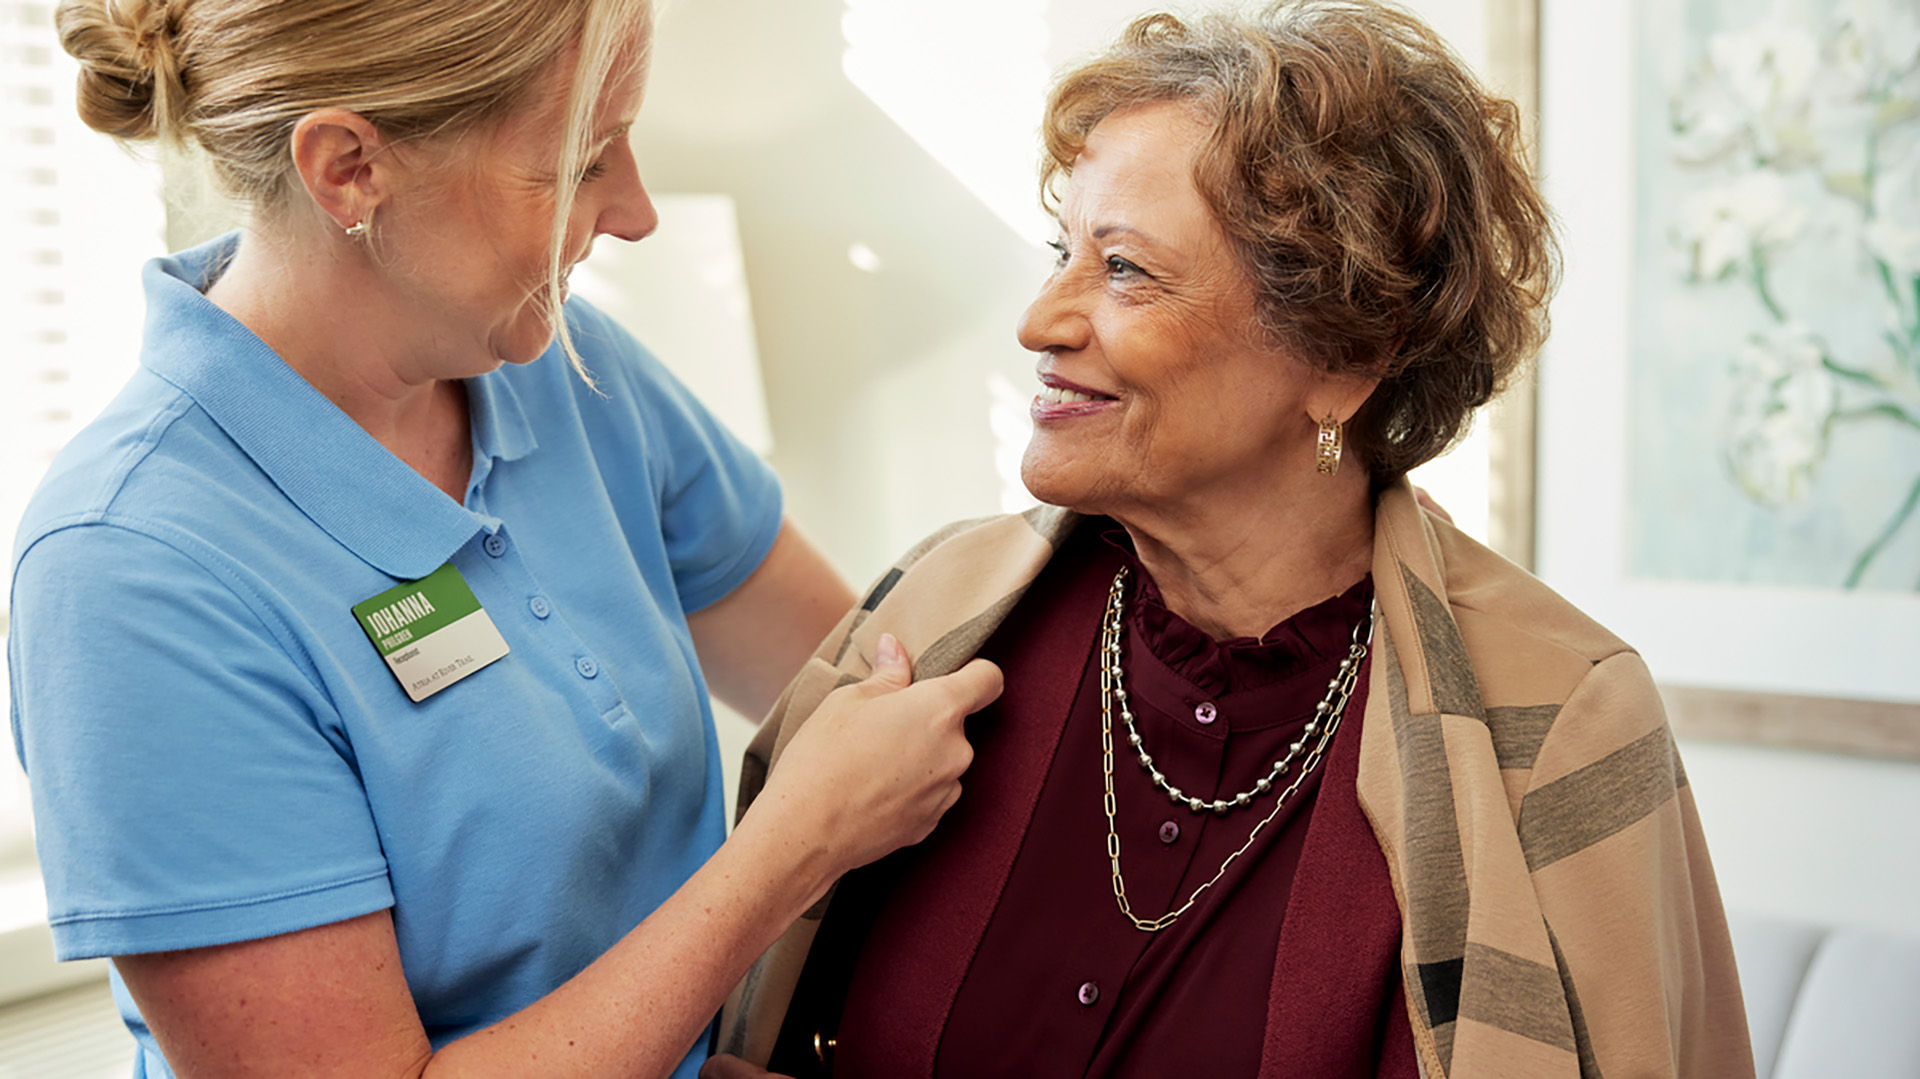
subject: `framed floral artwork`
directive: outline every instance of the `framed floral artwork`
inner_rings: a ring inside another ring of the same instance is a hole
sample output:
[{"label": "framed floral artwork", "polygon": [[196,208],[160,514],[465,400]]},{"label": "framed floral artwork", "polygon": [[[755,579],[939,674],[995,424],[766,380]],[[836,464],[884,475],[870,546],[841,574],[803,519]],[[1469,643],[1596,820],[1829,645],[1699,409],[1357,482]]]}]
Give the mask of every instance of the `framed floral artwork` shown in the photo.
[{"label": "framed floral artwork", "polygon": [[1541,0],[1542,176],[1563,222],[1567,270],[1539,383],[1536,571],[1644,652],[1685,729],[1904,755],[1920,755],[1920,6],[1906,0],[1644,0],[1617,5]]}]

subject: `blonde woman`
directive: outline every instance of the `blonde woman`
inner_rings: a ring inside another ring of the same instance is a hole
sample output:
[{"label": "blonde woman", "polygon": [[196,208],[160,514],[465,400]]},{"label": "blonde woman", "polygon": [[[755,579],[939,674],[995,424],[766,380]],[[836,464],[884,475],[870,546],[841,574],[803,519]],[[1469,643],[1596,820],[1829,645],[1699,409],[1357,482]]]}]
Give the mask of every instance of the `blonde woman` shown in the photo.
[{"label": "blonde woman", "polygon": [[721,997],[771,941],[844,871],[925,835],[951,801],[970,756],[959,720],[998,694],[998,672],[986,662],[915,686],[898,643],[797,742],[759,804],[725,841],[708,689],[758,715],[852,597],[784,518],[775,479],[622,330],[566,293],[566,274],[600,234],[639,241],[656,223],[626,136],[645,89],[651,22],[646,0],[62,0],[57,17],[64,46],[80,60],[79,111],[99,131],[195,144],[251,213],[244,231],[146,267],[147,327],[140,368],[112,406],[59,457],[20,527],[10,644],[13,733],[31,782],[54,936],[61,957],[109,956],[143,1076],[693,1075]]}]

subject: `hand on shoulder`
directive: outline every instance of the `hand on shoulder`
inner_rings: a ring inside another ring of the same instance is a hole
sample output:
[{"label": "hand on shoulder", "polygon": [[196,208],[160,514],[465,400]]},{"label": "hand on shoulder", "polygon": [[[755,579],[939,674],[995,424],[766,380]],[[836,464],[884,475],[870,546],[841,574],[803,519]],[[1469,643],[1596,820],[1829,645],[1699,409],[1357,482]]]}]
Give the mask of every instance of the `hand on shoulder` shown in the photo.
[{"label": "hand on shoulder", "polygon": [[973,759],[964,731],[965,718],[996,700],[1002,689],[1002,674],[994,664],[977,658],[951,674],[913,682],[911,663],[897,639],[884,633],[877,644],[875,671],[865,680],[833,691],[784,751],[781,763],[748,816],[769,815],[825,859],[829,882],[840,874],[925,838],[960,795],[960,778]]}]

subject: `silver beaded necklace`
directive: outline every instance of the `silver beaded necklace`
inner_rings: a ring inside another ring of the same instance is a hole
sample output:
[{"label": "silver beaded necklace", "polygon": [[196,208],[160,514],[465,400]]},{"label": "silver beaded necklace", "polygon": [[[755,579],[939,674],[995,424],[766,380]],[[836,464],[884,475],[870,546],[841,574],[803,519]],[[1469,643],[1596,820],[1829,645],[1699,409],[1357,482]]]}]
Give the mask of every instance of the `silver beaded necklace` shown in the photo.
[{"label": "silver beaded necklace", "polygon": [[[1374,619],[1372,605],[1355,627],[1349,650],[1301,737],[1290,745],[1287,753],[1252,788],[1229,799],[1205,800],[1186,794],[1167,780],[1145,748],[1128,707],[1121,660],[1124,588],[1129,569],[1123,565],[1114,576],[1103,621],[1100,649],[1104,807],[1107,823],[1107,844],[1114,895],[1121,912],[1141,931],[1158,932],[1189,911],[1202,894],[1220,880],[1232,862],[1245,853],[1318,765],[1339,725],[1371,640]],[[1128,740],[1153,783],[1176,804],[1184,804],[1193,813],[1209,809],[1223,816],[1232,809],[1248,806],[1255,798],[1269,791],[1297,758],[1306,753],[1297,776],[1280,793],[1269,813],[1253,827],[1246,841],[1225,859],[1212,878],[1199,886],[1180,907],[1153,919],[1142,919],[1131,910],[1122,873],[1113,781],[1113,712],[1116,701],[1128,732]]]}]

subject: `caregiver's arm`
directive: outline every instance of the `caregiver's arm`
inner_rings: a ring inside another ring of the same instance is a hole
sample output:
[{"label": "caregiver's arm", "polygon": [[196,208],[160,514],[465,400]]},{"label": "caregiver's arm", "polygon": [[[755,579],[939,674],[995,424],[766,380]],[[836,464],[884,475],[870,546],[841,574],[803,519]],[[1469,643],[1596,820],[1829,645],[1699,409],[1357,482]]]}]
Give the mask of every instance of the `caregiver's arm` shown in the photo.
[{"label": "caregiver's arm", "polygon": [[819,552],[788,519],[762,564],[741,584],[717,602],[688,616],[688,625],[713,696],[752,720],[766,715],[786,685],[825,636],[857,600],[853,592]]},{"label": "caregiver's arm", "polygon": [[754,959],[843,872],[924,837],[959,794],[958,778],[972,757],[961,730],[964,717],[994,699],[1001,689],[998,669],[979,659],[952,675],[913,683],[905,655],[888,636],[874,676],[834,692],[794,738],[764,791],[713,858],[641,924],[573,979],[514,1015],[434,1051],[403,976],[391,917],[387,911],[257,941],[114,959],[138,1006],[180,1079],[299,1075],[386,1079],[444,1076],[666,1076],[702,1034],[723,1000]]}]

